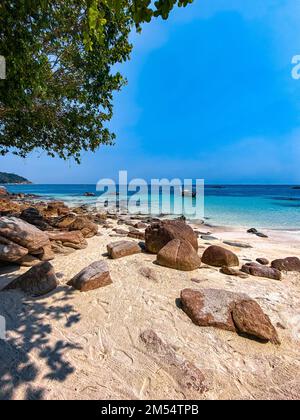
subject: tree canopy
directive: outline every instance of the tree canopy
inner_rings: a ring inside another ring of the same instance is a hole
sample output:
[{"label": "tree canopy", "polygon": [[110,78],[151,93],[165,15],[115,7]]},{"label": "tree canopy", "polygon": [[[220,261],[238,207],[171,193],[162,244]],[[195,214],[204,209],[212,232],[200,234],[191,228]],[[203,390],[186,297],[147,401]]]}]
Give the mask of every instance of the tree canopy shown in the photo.
[{"label": "tree canopy", "polygon": [[132,47],[129,41],[129,34],[134,27],[140,32],[143,23],[148,22],[157,17],[167,19],[174,6],[185,6],[194,0],[159,0],[154,3],[148,0],[0,0],[0,54],[6,58],[7,80],[0,80],[0,154],[11,152],[23,157],[36,148],[45,150],[50,156],[58,156],[65,159],[73,157],[79,162],[82,149],[94,151],[102,144],[112,145],[115,137],[106,126],[112,117],[113,109],[113,93],[121,89],[126,82],[120,73],[113,71],[114,65],[129,60]]}]

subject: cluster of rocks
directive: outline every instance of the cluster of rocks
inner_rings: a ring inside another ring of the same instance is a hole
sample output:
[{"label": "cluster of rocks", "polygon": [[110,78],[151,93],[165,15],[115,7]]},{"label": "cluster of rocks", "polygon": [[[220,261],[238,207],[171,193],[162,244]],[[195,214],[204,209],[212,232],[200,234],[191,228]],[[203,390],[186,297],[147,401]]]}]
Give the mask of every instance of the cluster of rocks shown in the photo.
[{"label": "cluster of rocks", "polygon": [[200,267],[201,263],[201,259],[198,254],[198,242],[197,235],[191,227],[182,220],[163,220],[151,224],[145,231],[145,242],[146,250],[151,253],[157,254],[157,262],[159,265],[180,270],[191,271]]},{"label": "cluster of rocks", "polygon": [[263,311],[257,302],[250,298],[245,294],[234,293],[223,290],[215,289],[204,289],[200,291],[190,289],[186,289],[181,292],[181,300],[182,308],[190,318],[194,324],[204,327],[213,327],[246,335],[267,342],[269,341],[275,344],[280,344],[278,335],[268,316]]},{"label": "cluster of rocks", "polygon": [[28,201],[28,196],[27,198],[16,202],[15,196],[7,193],[1,186],[0,195],[0,263],[12,263],[30,267],[42,261],[49,261],[55,258],[55,254],[60,254],[67,255],[76,250],[86,248],[88,244],[86,240],[98,234],[99,224],[106,224],[106,215],[97,213],[93,214],[84,206],[73,209],[68,208],[62,201],[54,201],[46,203]]},{"label": "cluster of rocks", "polygon": [[[161,266],[184,271],[198,270],[202,263],[212,267],[218,267],[223,274],[245,278],[250,275],[280,280],[284,271],[300,271],[300,260],[294,256],[270,262],[264,258],[258,258],[256,262],[250,262],[241,266],[238,256],[226,248],[213,245],[206,248],[201,257],[198,253],[198,234],[183,219],[171,220],[160,220],[147,217],[120,217],[116,215],[92,213],[84,206],[70,210],[63,202],[38,203],[18,210],[17,215],[4,216],[0,217],[0,262],[32,266],[30,270],[8,285],[7,289],[18,288],[35,296],[40,296],[54,290],[59,284],[53,266],[48,262],[54,258],[56,253],[66,254],[87,247],[87,239],[97,235],[99,224],[104,228],[112,228],[113,235],[124,238],[107,245],[107,256],[113,260],[141,253],[143,251],[156,255],[156,263]],[[181,292],[181,307],[196,325],[204,327],[214,327],[234,332],[261,340],[279,344],[279,339],[276,331],[270,320],[257,303],[247,295],[212,289],[204,289],[200,291],[186,289]],[[95,262],[84,269],[68,282],[68,285],[81,292],[86,292],[110,285],[112,281],[107,262],[103,260]],[[164,346],[157,337],[146,334],[143,338],[150,347],[152,338],[165,358],[166,351]],[[115,228],[109,223],[108,218],[117,220],[119,227]],[[144,270],[142,275],[148,278],[153,277],[153,273]],[[124,237],[145,240],[142,244]],[[177,367],[180,371],[181,363],[176,361]]]}]

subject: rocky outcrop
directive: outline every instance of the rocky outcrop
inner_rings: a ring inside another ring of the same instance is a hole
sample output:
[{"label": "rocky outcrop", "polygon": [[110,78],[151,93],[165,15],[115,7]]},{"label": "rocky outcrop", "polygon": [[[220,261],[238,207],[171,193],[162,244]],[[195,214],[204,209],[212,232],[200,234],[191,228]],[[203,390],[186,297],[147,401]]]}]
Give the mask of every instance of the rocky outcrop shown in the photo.
[{"label": "rocky outcrop", "polygon": [[162,266],[184,271],[190,271],[195,270],[200,267],[201,263],[201,259],[191,244],[187,240],[174,239],[162,248],[157,255],[157,263]]},{"label": "rocky outcrop", "polygon": [[81,292],[85,292],[97,289],[112,284],[112,281],[110,275],[108,266],[105,261],[98,261],[93,263],[84,269],[68,282],[68,284]]},{"label": "rocky outcrop", "polygon": [[239,260],[237,256],[231,251],[226,249],[219,246],[210,246],[210,247],[206,249],[202,256],[202,262],[205,264],[217,267],[220,267],[225,266],[230,267],[239,266]]},{"label": "rocky outcrop", "polygon": [[174,239],[180,239],[188,241],[192,245],[197,252],[198,248],[198,241],[197,236],[191,227],[187,225],[184,221],[178,220],[166,220],[162,221],[153,223],[146,229],[145,233],[145,237],[146,247],[147,251],[156,254],[169,242]]},{"label": "rocky outcrop", "polygon": [[0,217],[0,236],[1,236],[27,249],[29,253],[37,251],[49,244],[49,238],[47,234],[38,229],[34,226],[20,219],[13,217],[10,218],[6,217]]},{"label": "rocky outcrop", "polygon": [[24,257],[28,254],[28,249],[25,248],[1,236],[0,237],[0,261],[12,263],[16,262]]},{"label": "rocky outcrop", "polygon": [[86,217],[82,216],[81,217],[77,217],[73,223],[69,226],[69,230],[76,230],[81,232],[85,238],[90,238],[94,236],[98,233],[98,225],[94,223]]},{"label": "rocky outcrop", "polygon": [[279,344],[279,339],[276,331],[269,318],[264,313],[259,305],[245,294],[240,294],[217,289],[204,289],[200,291],[190,289],[186,289],[181,292],[181,298],[182,308],[196,325],[204,327],[213,327],[234,332],[247,335],[263,341],[269,341],[275,344]]},{"label": "rocky outcrop", "polygon": [[253,276],[268,278],[274,280],[281,280],[282,275],[280,271],[274,268],[261,265],[261,264],[256,263],[252,262],[254,263],[248,263],[242,266],[242,267],[241,271],[245,273],[249,274]]},{"label": "rocky outcrop", "polygon": [[33,296],[41,296],[47,294],[53,290],[57,287],[58,283],[53,266],[48,262],[43,262],[36,265],[24,274],[19,277],[7,286],[4,290],[15,289],[20,289],[25,292]]},{"label": "rocky outcrop", "polygon": [[84,249],[88,246],[87,242],[80,231],[73,231],[69,232],[69,231],[62,232],[56,231],[58,232],[48,232],[48,235],[50,240],[52,244],[52,248],[56,249],[55,247],[55,243],[59,245],[63,245],[65,247],[71,248],[76,250],[80,249]]},{"label": "rocky outcrop", "polygon": [[288,258],[274,260],[271,264],[272,268],[276,269],[280,271],[287,271],[287,272],[291,271],[296,272],[300,272],[300,259],[297,257],[286,257]]},{"label": "rocky outcrop", "polygon": [[118,241],[107,245],[107,249],[109,257],[113,259],[117,259],[136,254],[141,253],[141,249],[139,245],[135,242],[127,241],[123,240],[125,241]]}]

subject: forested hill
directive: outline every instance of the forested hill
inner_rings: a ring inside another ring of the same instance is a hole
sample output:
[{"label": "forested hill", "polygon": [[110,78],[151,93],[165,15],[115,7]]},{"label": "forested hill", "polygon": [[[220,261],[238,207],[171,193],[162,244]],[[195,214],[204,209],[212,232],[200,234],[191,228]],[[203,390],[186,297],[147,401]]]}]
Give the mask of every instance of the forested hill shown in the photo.
[{"label": "forested hill", "polygon": [[0,172],[0,184],[29,184],[32,183],[25,178],[15,174],[7,173]]}]

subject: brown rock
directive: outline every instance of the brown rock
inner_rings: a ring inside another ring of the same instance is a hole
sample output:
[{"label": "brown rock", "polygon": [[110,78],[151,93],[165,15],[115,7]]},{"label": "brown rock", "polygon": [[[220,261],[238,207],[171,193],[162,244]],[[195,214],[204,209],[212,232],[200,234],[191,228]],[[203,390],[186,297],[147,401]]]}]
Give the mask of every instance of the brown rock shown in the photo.
[{"label": "brown rock", "polygon": [[236,303],[233,309],[232,314],[233,319],[236,327],[239,333],[246,334],[265,341],[269,341],[274,344],[280,344],[279,338],[277,333],[269,318],[262,310],[258,303],[253,300],[243,300]]},{"label": "brown rock", "polygon": [[16,262],[19,265],[25,267],[32,267],[40,263],[41,262],[40,259],[35,256],[28,254],[21,259]]},{"label": "brown rock", "polygon": [[94,223],[89,219],[88,218],[83,216],[80,216],[75,219],[75,221],[69,226],[69,230],[75,231],[77,230],[81,231],[81,232],[85,238],[90,238],[95,236],[98,232],[98,225]]},{"label": "brown rock", "polygon": [[67,284],[82,292],[85,292],[93,290],[112,284],[112,281],[110,275],[108,266],[105,261],[98,261],[93,263],[89,266],[84,269],[79,273],[71,280]]},{"label": "brown rock", "polygon": [[136,231],[132,231],[130,232],[129,232],[127,236],[130,238],[131,238],[143,241],[144,239],[145,241],[145,234],[144,232]]},{"label": "brown rock", "polygon": [[55,241],[60,242],[65,246],[69,246],[75,249],[82,249],[86,248],[88,244],[80,231],[72,231],[70,232],[66,231],[64,232],[48,232],[49,238],[51,241]]},{"label": "brown rock", "polygon": [[56,254],[69,255],[74,252],[75,252],[75,249],[73,248],[67,247],[63,245],[62,244],[61,242],[57,242],[53,241],[52,243],[51,241],[51,245],[52,251]]},{"label": "brown rock", "polygon": [[141,253],[141,249],[139,245],[135,242],[127,241],[118,241],[107,245],[107,249],[109,257],[113,259],[116,259],[124,257],[135,254]]},{"label": "brown rock", "polygon": [[28,249],[29,253],[37,250],[49,244],[49,239],[48,235],[40,230],[34,226],[20,219],[13,217],[0,217],[0,235],[17,244],[23,247]]},{"label": "brown rock", "polygon": [[25,248],[12,242],[5,238],[0,236],[0,261],[5,262],[9,262],[11,263],[16,262],[27,255],[29,251]]},{"label": "brown rock", "polygon": [[269,265],[269,260],[265,258],[257,258],[256,260],[259,264],[264,265]]},{"label": "brown rock", "polygon": [[217,267],[228,266],[226,267],[239,266],[239,260],[237,256],[231,251],[226,249],[219,246],[210,246],[210,247],[206,249],[202,256],[202,263]]},{"label": "brown rock", "polygon": [[297,257],[288,257],[284,259],[279,259],[272,261],[271,266],[275,269],[279,270],[280,271],[289,271],[300,272],[300,259]]},{"label": "brown rock", "polygon": [[244,279],[249,277],[248,274],[242,272],[231,267],[223,266],[220,270],[220,272],[226,275],[234,276],[239,277]]},{"label": "brown rock", "polygon": [[140,335],[141,340],[145,346],[147,350],[151,353],[158,364],[163,366],[166,371],[174,378],[183,389],[188,390],[192,390],[200,393],[201,394],[208,390],[205,384],[205,376],[195,365],[185,359],[181,356],[176,354],[175,350],[169,345],[163,342],[157,334],[152,330],[147,330]]},{"label": "brown rock", "polygon": [[166,220],[162,221],[153,223],[146,229],[145,234],[146,247],[147,251],[156,254],[169,242],[174,239],[182,239],[190,242],[196,251],[198,250],[198,241],[197,236],[191,227],[187,225],[184,221],[178,220]]},{"label": "brown rock", "polygon": [[48,262],[43,262],[36,265],[24,274],[19,277],[7,286],[4,290],[13,289],[20,289],[34,296],[41,296],[46,294],[52,291],[57,287],[58,283],[53,266]]},{"label": "brown rock", "polygon": [[269,267],[256,263],[248,263],[244,265],[243,264],[241,271],[250,275],[254,276],[267,278],[275,280],[281,280],[282,275],[280,271],[274,268]]},{"label": "brown rock", "polygon": [[50,261],[54,259],[55,257],[55,255],[52,249],[51,243],[48,244],[50,245],[47,245],[42,248],[42,252],[40,256],[40,260],[43,261]]},{"label": "brown rock", "polygon": [[203,289],[200,291],[190,289],[186,289],[181,292],[181,301],[183,309],[196,325],[206,327],[213,327],[234,332],[243,333],[260,340],[269,341],[278,344],[279,340],[275,329],[268,318],[257,303],[246,295],[215,289]]},{"label": "brown rock", "polygon": [[215,327],[221,329],[235,332],[236,330],[231,314],[232,308],[236,302],[247,298],[247,295],[241,295],[239,294],[216,289],[204,289],[200,291],[196,291],[191,289],[184,289],[181,293],[181,301],[183,309],[196,325],[206,327]]},{"label": "brown rock", "polygon": [[37,208],[31,207],[30,207],[23,210],[20,216],[21,218],[30,224],[34,225],[40,229],[42,230],[46,230],[48,228],[48,224],[44,219],[42,215]]},{"label": "brown rock", "polygon": [[200,267],[201,263],[201,259],[191,244],[187,241],[178,239],[174,239],[162,248],[157,255],[157,262],[159,265],[184,271],[190,271],[195,270]]},{"label": "brown rock", "polygon": [[72,224],[76,220],[77,216],[73,214],[68,214],[61,217],[57,220],[55,221],[54,226],[58,228],[59,229],[69,229]]}]

